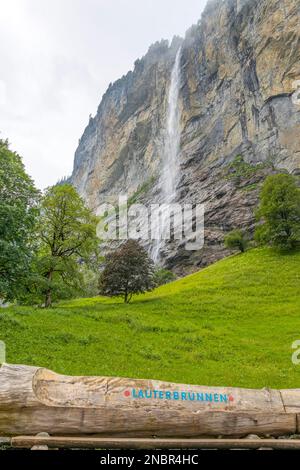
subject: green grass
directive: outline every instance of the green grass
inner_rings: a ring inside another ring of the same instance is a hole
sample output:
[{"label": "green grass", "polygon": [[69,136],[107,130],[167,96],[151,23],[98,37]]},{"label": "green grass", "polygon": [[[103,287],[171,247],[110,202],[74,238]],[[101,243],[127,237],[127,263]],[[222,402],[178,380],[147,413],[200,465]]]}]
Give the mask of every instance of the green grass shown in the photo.
[{"label": "green grass", "polygon": [[185,383],[254,387],[300,387],[300,367],[291,363],[291,343],[300,337],[300,254],[281,255],[268,249],[254,249],[245,254],[229,257],[197,273],[162,287],[149,294],[136,297],[130,305],[124,305],[121,301],[104,298],[79,299],[62,303],[49,310],[26,307],[16,307],[0,310],[0,338],[7,343],[7,362],[31,364],[48,367],[58,372],[67,374],[110,375],[160,379]]}]

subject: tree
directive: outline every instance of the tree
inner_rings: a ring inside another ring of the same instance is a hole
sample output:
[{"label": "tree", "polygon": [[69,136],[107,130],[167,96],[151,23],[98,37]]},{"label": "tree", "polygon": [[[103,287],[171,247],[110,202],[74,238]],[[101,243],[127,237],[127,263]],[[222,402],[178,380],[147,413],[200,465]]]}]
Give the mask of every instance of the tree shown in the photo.
[{"label": "tree", "polygon": [[152,261],[149,257],[145,249],[135,240],[128,240],[118,249],[107,256],[105,262],[105,267],[100,277],[99,284],[100,294],[113,297],[118,296],[123,297],[125,303],[129,303],[133,295],[146,292],[151,290],[155,287],[154,272],[154,265]]},{"label": "tree", "polygon": [[224,242],[226,247],[230,249],[237,249],[242,253],[246,251],[248,243],[248,241],[246,238],[244,233],[240,230],[233,230],[226,235],[225,238]]},{"label": "tree", "polygon": [[36,189],[32,180],[26,173],[20,156],[16,153],[10,150],[7,141],[0,140],[0,298],[8,300],[13,300],[22,289],[26,279],[30,272],[31,261],[34,251],[34,241],[33,232],[38,210],[37,204],[39,196],[38,190]]},{"label": "tree", "polygon": [[296,247],[300,241],[300,189],[297,187],[296,178],[288,174],[276,174],[268,177],[264,183],[260,195],[260,204],[257,213],[257,219],[263,223],[257,227],[255,237],[259,242],[268,243],[274,247],[292,249]]},{"label": "tree", "polygon": [[42,289],[45,299],[45,307],[50,307],[52,303],[52,292],[58,293],[64,289],[74,290],[79,289],[82,279],[82,265],[95,263],[98,258],[98,252],[99,240],[96,234],[97,218],[90,209],[86,207],[82,199],[70,184],[49,187],[46,191],[41,201],[41,214],[38,226],[38,236],[40,240],[39,255],[37,262],[37,270],[45,280]]}]

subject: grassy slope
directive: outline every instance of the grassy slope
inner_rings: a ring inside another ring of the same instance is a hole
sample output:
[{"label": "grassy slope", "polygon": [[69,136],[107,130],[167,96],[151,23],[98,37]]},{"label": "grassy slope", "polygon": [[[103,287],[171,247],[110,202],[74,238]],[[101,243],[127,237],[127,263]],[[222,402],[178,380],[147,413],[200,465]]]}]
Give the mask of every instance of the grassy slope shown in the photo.
[{"label": "grassy slope", "polygon": [[0,313],[0,338],[7,343],[7,362],[45,366],[65,374],[87,374],[114,375],[161,379],[185,383],[190,383],[255,387],[300,387],[300,367],[291,363],[291,343],[300,337],[300,253],[283,256],[266,249],[258,249],[223,260],[195,274],[158,289],[151,293],[137,298],[128,306],[118,301],[103,298],[83,299],[62,303],[50,310],[21,307],[3,309]]}]

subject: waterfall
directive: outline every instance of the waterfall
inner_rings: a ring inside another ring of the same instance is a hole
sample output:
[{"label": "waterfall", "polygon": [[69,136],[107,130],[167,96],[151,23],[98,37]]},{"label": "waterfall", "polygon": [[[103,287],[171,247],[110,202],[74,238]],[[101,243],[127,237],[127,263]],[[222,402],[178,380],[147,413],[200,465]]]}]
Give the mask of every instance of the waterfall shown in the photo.
[{"label": "waterfall", "polygon": [[175,199],[176,193],[176,188],[178,180],[179,166],[180,138],[180,111],[178,97],[179,99],[180,79],[180,66],[181,48],[179,48],[171,74],[171,79],[168,97],[167,120],[165,134],[165,139],[163,153],[163,166],[161,180],[161,185],[164,201],[162,202],[169,203]]},{"label": "waterfall", "polygon": [[[168,94],[167,113],[166,126],[164,134],[164,143],[162,155],[162,170],[160,180],[161,194],[163,203],[168,204],[172,203],[176,197],[176,188],[178,181],[179,170],[180,140],[180,114],[179,99],[180,82],[181,78],[180,69],[181,46],[177,52],[173,68],[172,68],[170,85]],[[159,240],[155,240],[151,251],[152,257],[155,262],[159,261],[161,247],[164,241],[165,240],[161,239]],[[165,217],[162,216],[161,228],[164,232],[164,225]]]}]

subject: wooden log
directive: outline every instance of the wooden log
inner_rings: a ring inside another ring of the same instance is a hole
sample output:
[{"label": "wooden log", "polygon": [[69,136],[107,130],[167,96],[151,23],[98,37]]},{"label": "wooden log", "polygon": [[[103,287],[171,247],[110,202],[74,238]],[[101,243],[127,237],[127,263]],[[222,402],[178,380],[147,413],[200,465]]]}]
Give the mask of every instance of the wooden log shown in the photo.
[{"label": "wooden log", "polygon": [[9,437],[0,437],[0,446],[9,445],[11,444],[11,438]]},{"label": "wooden log", "polygon": [[286,412],[296,413],[300,413],[300,389],[286,389],[279,391],[281,392],[281,396],[285,407]]},{"label": "wooden log", "polygon": [[33,446],[46,446],[49,448],[80,449],[78,448],[89,449],[259,449],[263,448],[282,449],[286,450],[289,449],[300,450],[300,440],[288,439],[197,439],[193,438],[187,439],[160,439],[138,438],[99,438],[77,437],[59,437],[39,438],[36,436],[21,436],[12,438],[12,447],[19,448],[30,448]]},{"label": "wooden log", "polygon": [[168,437],[231,436],[243,436],[252,433],[262,435],[278,435],[295,433],[297,428],[297,417],[295,412],[287,412],[281,391],[267,389],[257,390],[226,387],[209,387],[179,384],[150,380],[102,377],[72,377],[60,375],[43,368],[4,364],[0,370],[0,434],[13,435],[36,434],[40,432],[47,432],[52,435],[78,435],[91,434],[120,437]]}]

